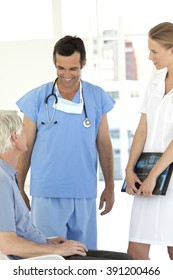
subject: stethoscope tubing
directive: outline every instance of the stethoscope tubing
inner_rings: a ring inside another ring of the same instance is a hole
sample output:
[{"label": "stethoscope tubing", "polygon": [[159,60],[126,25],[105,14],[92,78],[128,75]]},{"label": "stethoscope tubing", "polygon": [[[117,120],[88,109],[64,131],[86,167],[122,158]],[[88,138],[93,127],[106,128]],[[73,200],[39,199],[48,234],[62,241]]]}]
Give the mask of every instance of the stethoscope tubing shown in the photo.
[{"label": "stethoscope tubing", "polygon": [[54,82],[53,84],[51,93],[47,96],[45,100],[46,104],[48,104],[48,101],[51,96],[54,96],[55,98],[55,103],[58,103],[58,98],[56,94],[54,92],[55,86],[58,79],[58,77],[57,77]]},{"label": "stethoscope tubing", "polygon": [[[53,122],[54,117],[55,113],[55,109],[56,111],[55,107],[54,110],[51,117],[50,117],[49,113],[48,104],[49,98],[52,96],[54,96],[56,105],[58,102],[58,97],[54,92],[55,86],[57,82],[58,78],[59,77],[57,77],[54,82],[53,84],[51,93],[47,96],[45,100],[46,106],[47,117],[48,121],[48,125],[57,123],[57,121]],[[83,92],[82,90],[83,103],[83,107],[85,116],[85,118],[83,122],[84,127],[88,128],[89,126],[90,128],[91,123],[88,118],[87,113],[87,112],[84,99]],[[45,124],[43,121],[42,124]]]}]

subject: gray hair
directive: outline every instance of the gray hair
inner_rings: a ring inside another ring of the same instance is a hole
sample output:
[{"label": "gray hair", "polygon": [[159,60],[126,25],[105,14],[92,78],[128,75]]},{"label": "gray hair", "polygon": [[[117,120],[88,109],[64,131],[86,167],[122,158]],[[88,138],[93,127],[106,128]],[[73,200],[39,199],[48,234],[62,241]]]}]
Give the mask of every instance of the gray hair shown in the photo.
[{"label": "gray hair", "polygon": [[14,132],[15,133],[18,135],[20,135],[23,127],[21,118],[19,116],[15,110],[0,110],[0,153],[3,153],[9,149],[12,148],[11,136]]}]

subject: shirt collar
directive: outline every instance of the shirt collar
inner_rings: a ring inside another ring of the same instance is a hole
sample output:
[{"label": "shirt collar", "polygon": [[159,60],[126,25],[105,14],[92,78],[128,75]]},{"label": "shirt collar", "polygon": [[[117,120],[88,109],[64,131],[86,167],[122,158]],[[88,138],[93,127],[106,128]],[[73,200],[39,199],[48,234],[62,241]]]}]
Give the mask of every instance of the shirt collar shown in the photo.
[{"label": "shirt collar", "polygon": [[14,178],[14,177],[17,172],[18,171],[6,162],[4,160],[0,159],[0,167],[13,178]]},{"label": "shirt collar", "polygon": [[161,70],[159,70],[155,73],[157,73],[157,75],[155,75],[155,77],[153,81],[154,84],[159,85],[161,84],[161,82],[165,83],[165,80],[168,70],[169,69],[165,68]]}]

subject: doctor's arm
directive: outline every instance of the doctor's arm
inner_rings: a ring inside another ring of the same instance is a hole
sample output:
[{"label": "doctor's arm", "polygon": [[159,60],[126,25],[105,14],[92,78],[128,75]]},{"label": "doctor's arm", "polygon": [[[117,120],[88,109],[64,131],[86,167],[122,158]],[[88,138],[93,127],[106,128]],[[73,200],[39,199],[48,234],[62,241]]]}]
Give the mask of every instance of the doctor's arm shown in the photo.
[{"label": "doctor's arm", "polygon": [[102,118],[101,122],[99,126],[98,134],[97,139],[97,147],[99,156],[99,160],[102,170],[105,182],[105,188],[102,193],[100,199],[99,209],[101,210],[104,206],[104,210],[101,213],[101,215],[105,215],[111,211],[114,203],[114,173],[113,175],[114,169],[113,150],[109,132],[109,128],[107,119],[107,115],[105,113]]},{"label": "doctor's arm", "polygon": [[24,189],[26,177],[29,169],[30,168],[30,164],[31,156],[35,140],[36,136],[36,124],[32,121],[26,116],[24,115],[23,121],[24,129],[26,135],[27,143],[28,150],[21,155],[18,161],[18,165],[17,167],[18,171],[17,176],[21,194],[25,202],[29,209],[30,209],[30,206],[29,199],[26,194]]}]

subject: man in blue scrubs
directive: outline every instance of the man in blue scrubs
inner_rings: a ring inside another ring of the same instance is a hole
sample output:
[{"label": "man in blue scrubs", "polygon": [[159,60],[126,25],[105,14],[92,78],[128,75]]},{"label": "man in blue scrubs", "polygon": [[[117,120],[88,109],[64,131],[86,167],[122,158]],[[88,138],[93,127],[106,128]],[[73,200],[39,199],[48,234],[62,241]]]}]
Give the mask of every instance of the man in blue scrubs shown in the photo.
[{"label": "man in blue scrubs", "polygon": [[100,198],[99,209],[102,215],[109,213],[113,207],[114,201],[113,155],[107,119],[107,113],[113,109],[115,101],[101,88],[85,81],[81,80],[81,71],[86,63],[86,55],[84,43],[79,37],[65,36],[54,45],[53,58],[57,74],[57,79],[40,86],[25,94],[21,99],[16,102],[18,106],[24,115],[23,121],[26,131],[28,150],[20,157],[18,167],[18,179],[22,195],[28,207],[30,207],[28,199],[24,190],[25,180],[29,169],[31,166],[31,174],[30,191],[32,198],[32,205],[31,210],[33,223],[47,236],[61,235],[68,239],[72,239],[77,240],[85,244],[89,249],[97,249],[96,196],[97,198],[97,168],[99,159],[103,173],[105,182],[105,187]]},{"label": "man in blue scrubs", "polygon": [[0,251],[4,254],[9,256],[9,258],[14,259],[28,258],[50,254],[58,254],[69,260],[73,260],[77,259],[84,260],[115,259],[131,259],[126,253],[120,253],[104,251],[96,251],[88,250],[85,245],[77,241],[67,240],[62,236],[47,239],[31,222],[29,210],[21,196],[16,177],[17,170],[16,169],[19,156],[23,153],[27,151],[27,146],[25,128],[23,128],[22,121],[15,111],[0,110]]}]

